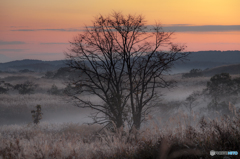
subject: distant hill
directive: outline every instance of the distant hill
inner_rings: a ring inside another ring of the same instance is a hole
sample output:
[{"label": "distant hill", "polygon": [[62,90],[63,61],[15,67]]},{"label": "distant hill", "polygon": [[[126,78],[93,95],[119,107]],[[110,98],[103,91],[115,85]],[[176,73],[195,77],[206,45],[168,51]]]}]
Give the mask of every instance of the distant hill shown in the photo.
[{"label": "distant hill", "polygon": [[205,62],[224,63],[226,64],[229,63],[239,63],[240,61],[240,51],[201,51],[197,52],[193,52],[189,57],[189,58],[191,61],[200,62],[204,61]]},{"label": "distant hill", "polygon": [[231,65],[227,65],[216,67],[209,69],[205,70],[202,72],[204,76],[212,76],[216,74],[226,73],[233,74],[239,74],[240,76],[240,64],[235,64]]},{"label": "distant hill", "polygon": [[216,67],[225,65],[238,64],[240,63],[240,51],[201,51],[197,52],[193,52],[187,57],[188,59],[188,61],[182,62],[175,62],[174,68],[172,69],[172,73],[179,73],[188,72],[192,69],[201,69],[203,70]]},{"label": "distant hill", "polygon": [[0,63],[0,71],[7,71],[14,72],[19,71],[25,69],[27,69],[31,71],[43,72],[48,71],[53,71],[58,69],[62,67],[66,67],[65,62],[65,60],[51,61],[46,61],[36,60],[24,59],[26,60],[21,60],[8,62],[4,63]]},{"label": "distant hill", "polygon": [[[201,69],[203,70],[220,66],[225,65],[229,65],[236,64],[240,63],[240,51],[200,51],[198,52],[192,52],[188,57],[188,61],[182,62],[175,62],[175,64],[171,72],[169,73],[180,73],[187,72],[194,68],[195,69]],[[65,60],[51,61],[31,60],[27,59],[25,60],[12,61],[10,62],[4,63],[0,63],[0,71],[18,71],[22,70],[27,69],[31,71],[43,72],[48,71],[53,71],[58,69],[62,67],[66,67]]]}]

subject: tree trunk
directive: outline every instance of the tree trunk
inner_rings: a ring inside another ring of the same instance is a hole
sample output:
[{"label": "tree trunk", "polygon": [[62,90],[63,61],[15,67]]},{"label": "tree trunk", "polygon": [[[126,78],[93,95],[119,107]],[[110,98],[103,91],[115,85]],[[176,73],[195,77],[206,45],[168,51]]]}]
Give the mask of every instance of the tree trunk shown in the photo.
[{"label": "tree trunk", "polygon": [[134,121],[133,120],[133,125],[135,128],[135,129],[139,130],[141,125],[141,113],[138,113],[134,115],[133,119]]},{"label": "tree trunk", "polygon": [[122,115],[119,115],[117,118],[117,120],[115,124],[116,124],[116,127],[117,129],[123,126],[123,122]]}]

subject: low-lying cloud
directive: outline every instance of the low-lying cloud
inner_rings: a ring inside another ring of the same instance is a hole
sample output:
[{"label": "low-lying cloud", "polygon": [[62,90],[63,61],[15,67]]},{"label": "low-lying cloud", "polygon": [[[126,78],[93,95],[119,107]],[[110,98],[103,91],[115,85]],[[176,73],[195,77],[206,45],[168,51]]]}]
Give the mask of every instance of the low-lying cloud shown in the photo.
[{"label": "low-lying cloud", "polygon": [[206,25],[198,26],[194,26],[183,24],[184,25],[179,24],[177,25],[163,26],[163,29],[167,31],[182,32],[219,32],[236,31],[240,31],[240,25]]},{"label": "low-lying cloud", "polygon": [[239,45],[240,47],[240,43],[205,43],[208,44],[213,45],[211,44],[216,45],[214,44],[219,45]]},{"label": "low-lying cloud", "polygon": [[40,31],[53,31],[68,32],[80,32],[85,30],[81,28],[80,29],[78,28],[67,28],[53,29],[55,28],[51,29],[45,28],[47,29],[15,29],[10,31],[23,31],[27,32]]},{"label": "low-lying cloud", "polygon": [[27,44],[23,41],[4,41],[0,40],[0,45],[16,45]]},{"label": "low-lying cloud", "polygon": [[28,49],[0,49],[0,52],[21,52],[26,50]]},{"label": "low-lying cloud", "polygon": [[42,45],[69,45],[69,43],[57,43],[51,42],[53,43],[39,43]]},{"label": "low-lying cloud", "polygon": [[[197,25],[197,26],[186,24],[174,24],[170,25],[163,25],[163,27],[164,31],[185,32],[219,32],[236,31],[240,31],[240,25]],[[76,28],[58,28],[34,29],[15,29],[10,31],[24,31],[28,32],[35,31],[52,31],[69,32],[79,32],[84,31],[84,29],[83,27],[80,27]],[[154,26],[150,25],[147,27],[150,29]],[[87,26],[90,28],[93,26]]]},{"label": "low-lying cloud", "polygon": [[44,52],[46,53],[33,53],[27,54],[25,55],[32,56],[53,56],[58,55],[63,53],[48,53]]}]

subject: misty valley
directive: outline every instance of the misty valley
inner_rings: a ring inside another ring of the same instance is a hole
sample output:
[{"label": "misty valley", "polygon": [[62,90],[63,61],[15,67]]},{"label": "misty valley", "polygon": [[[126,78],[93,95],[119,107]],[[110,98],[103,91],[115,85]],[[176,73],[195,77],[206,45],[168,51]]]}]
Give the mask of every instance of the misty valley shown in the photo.
[{"label": "misty valley", "polygon": [[[1,66],[8,65],[9,70],[3,67],[0,73],[0,126],[0,154],[7,156],[16,155],[20,158],[108,158],[134,158],[134,154],[136,158],[159,157],[159,152],[170,151],[174,155],[175,150],[183,155],[208,157],[204,153],[208,153],[211,149],[216,148],[223,150],[234,148],[239,150],[240,109],[240,101],[239,97],[240,85],[239,65],[230,63],[207,69],[207,65],[201,65],[200,69],[191,67],[191,63],[176,64],[172,71],[165,74],[164,77],[167,81],[174,81],[174,84],[168,88],[157,88],[157,98],[149,104],[158,105],[152,108],[150,113],[146,114],[145,119],[140,128],[133,133],[127,125],[118,129],[113,125],[109,128],[98,124],[88,125],[94,121],[90,117],[94,110],[87,108],[78,108],[66,92],[69,88],[69,79],[74,78],[79,78],[78,72],[71,73],[67,67],[60,67],[65,65],[60,62],[58,68],[54,69],[39,70],[33,69],[37,64],[39,68],[44,68],[44,62],[40,63],[35,61],[28,60],[27,63],[32,63],[27,66],[22,65],[21,61],[17,61],[9,63],[2,63]],[[95,96],[91,96],[85,95],[88,100],[98,103],[103,101]],[[41,117],[37,123],[35,123],[38,104],[40,108]],[[197,61],[200,63],[207,63],[203,61]],[[22,62],[26,64],[26,60]]]}]

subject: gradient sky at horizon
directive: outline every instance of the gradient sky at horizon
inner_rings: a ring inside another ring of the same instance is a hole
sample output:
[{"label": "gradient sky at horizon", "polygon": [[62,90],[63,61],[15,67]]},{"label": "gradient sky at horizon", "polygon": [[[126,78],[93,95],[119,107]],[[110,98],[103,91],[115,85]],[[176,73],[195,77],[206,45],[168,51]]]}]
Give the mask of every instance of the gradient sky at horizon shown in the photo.
[{"label": "gradient sky at horizon", "polygon": [[100,14],[107,15],[113,11],[120,11],[124,14],[142,14],[146,19],[148,25],[152,25],[156,22],[160,22],[165,30],[170,31],[175,31],[173,42],[187,45],[187,51],[218,50],[224,51],[227,50],[240,50],[240,0],[150,0],[146,1],[142,0],[70,0],[44,0],[40,1],[24,0],[1,0],[0,5],[0,62],[5,62],[13,60],[29,59],[56,60],[64,59],[64,53],[69,47],[68,42],[72,40],[76,35],[82,31],[85,25],[90,25],[95,16]]}]

